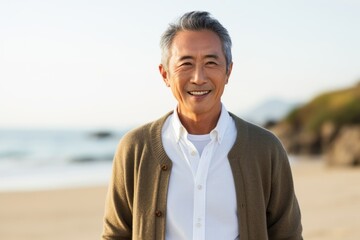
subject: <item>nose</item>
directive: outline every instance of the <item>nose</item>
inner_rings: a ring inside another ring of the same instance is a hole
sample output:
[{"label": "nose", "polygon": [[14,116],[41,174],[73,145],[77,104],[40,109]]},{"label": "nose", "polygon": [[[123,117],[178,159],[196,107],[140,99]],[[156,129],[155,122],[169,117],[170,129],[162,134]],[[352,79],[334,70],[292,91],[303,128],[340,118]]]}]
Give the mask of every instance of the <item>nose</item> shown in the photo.
[{"label": "nose", "polygon": [[199,66],[195,68],[194,71],[191,81],[191,83],[197,84],[198,85],[202,85],[206,83],[207,81],[207,77],[205,72],[203,68],[204,67]]}]

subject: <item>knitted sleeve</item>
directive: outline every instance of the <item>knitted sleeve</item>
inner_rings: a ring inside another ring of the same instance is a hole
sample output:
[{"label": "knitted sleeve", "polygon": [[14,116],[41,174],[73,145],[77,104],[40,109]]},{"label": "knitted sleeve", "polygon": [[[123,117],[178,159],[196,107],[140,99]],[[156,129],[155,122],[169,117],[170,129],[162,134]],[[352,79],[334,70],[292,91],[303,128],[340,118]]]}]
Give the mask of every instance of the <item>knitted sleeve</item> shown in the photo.
[{"label": "knitted sleeve", "polygon": [[272,153],[272,158],[271,191],[269,202],[267,208],[267,215],[268,235],[270,240],[281,239],[298,240],[302,240],[302,230],[300,209],[295,193],[291,170],[287,154],[280,143],[278,142],[276,150]]},{"label": "knitted sleeve", "polygon": [[102,237],[103,240],[127,239],[131,239],[132,235],[132,212],[134,188],[134,170],[133,152],[131,148],[131,140],[128,134],[119,143],[113,162],[113,167],[106,200],[105,205],[104,227]]}]

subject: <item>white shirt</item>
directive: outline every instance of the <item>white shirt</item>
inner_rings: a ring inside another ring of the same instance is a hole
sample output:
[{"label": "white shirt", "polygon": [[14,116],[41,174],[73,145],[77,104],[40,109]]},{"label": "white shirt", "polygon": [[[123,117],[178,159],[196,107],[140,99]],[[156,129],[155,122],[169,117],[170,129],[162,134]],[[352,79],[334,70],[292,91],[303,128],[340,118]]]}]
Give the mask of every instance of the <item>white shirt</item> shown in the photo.
[{"label": "white shirt", "polygon": [[216,127],[208,135],[190,135],[190,139],[196,144],[202,155],[189,139],[189,134],[180,122],[176,108],[172,115],[167,118],[162,130],[162,141],[166,152],[173,163],[170,178],[167,200],[166,227],[166,240],[186,240],[190,239],[197,240],[231,240],[238,239],[239,235],[235,189],[233,175],[228,160],[227,155],[234,143],[236,138],[236,127],[234,122],[228,113],[224,106],[222,106],[221,114]]}]

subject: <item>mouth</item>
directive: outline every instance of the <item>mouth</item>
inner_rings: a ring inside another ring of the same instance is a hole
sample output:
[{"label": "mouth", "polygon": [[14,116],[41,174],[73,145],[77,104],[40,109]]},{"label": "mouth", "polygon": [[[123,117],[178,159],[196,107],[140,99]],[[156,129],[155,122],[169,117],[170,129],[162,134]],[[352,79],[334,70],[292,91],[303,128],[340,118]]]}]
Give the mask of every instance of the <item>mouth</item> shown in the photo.
[{"label": "mouth", "polygon": [[208,90],[205,90],[201,91],[189,91],[188,93],[193,96],[204,96],[210,93],[212,91]]}]

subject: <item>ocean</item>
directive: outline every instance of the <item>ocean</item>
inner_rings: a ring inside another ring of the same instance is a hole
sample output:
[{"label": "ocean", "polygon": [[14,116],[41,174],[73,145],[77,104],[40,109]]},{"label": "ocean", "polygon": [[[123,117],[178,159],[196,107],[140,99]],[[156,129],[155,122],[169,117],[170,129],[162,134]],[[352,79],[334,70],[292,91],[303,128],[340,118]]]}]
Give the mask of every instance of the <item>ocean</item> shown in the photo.
[{"label": "ocean", "polygon": [[100,132],[88,130],[12,130],[4,129],[0,131],[0,191],[22,191],[45,190],[59,188],[79,187],[86,186],[103,185],[107,184],[111,173],[112,161],[117,145],[125,131],[112,131]]},{"label": "ocean", "polygon": [[[61,188],[66,188],[103,185],[108,184],[111,172],[113,156],[120,139],[127,130],[121,131],[112,130],[108,131],[76,130],[16,130],[0,129],[0,192],[11,191],[23,191],[46,190]],[[296,163],[296,156],[289,156],[290,162],[292,164]]]}]

